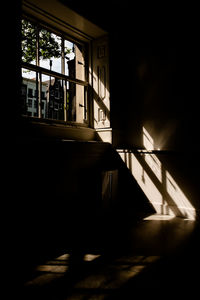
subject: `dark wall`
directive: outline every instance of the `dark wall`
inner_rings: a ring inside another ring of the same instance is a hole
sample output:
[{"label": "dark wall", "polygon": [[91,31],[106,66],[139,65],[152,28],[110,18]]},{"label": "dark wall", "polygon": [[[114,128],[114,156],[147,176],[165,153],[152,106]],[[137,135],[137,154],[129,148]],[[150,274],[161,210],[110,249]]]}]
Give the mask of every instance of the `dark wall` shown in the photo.
[{"label": "dark wall", "polygon": [[143,127],[147,130],[154,142],[154,149],[160,149],[162,153],[158,157],[166,171],[170,173],[182,191],[197,210],[199,215],[199,188],[198,181],[200,164],[199,147],[199,132],[200,128],[198,112],[199,84],[199,69],[200,65],[198,57],[199,47],[196,40],[197,30],[197,19],[194,12],[191,18],[190,7],[180,12],[169,10],[155,14],[149,9],[149,13],[136,16],[132,11],[124,14],[125,21],[110,30],[111,88],[111,116],[113,131],[113,143],[115,148],[144,148],[144,140]]},{"label": "dark wall", "polygon": [[[197,39],[199,23],[197,13],[197,8],[189,5],[162,4],[132,3],[128,1],[110,1],[109,6],[103,0],[97,8],[92,1],[86,1],[83,5],[76,8],[71,4],[73,8],[96,24],[108,31],[110,39],[110,64],[111,124],[113,131],[113,145],[117,148],[144,148],[143,137],[143,128],[145,128],[153,139],[155,148],[166,152],[160,158],[164,168],[172,174],[181,189],[188,197],[197,209],[200,205],[198,198],[199,193],[198,178],[200,163],[198,146],[199,142],[199,114],[198,110],[199,86],[199,47]],[[89,9],[85,10],[86,3]]]},{"label": "dark wall", "polygon": [[[180,149],[193,149],[198,147],[198,140],[197,138],[199,129],[198,118],[198,86],[197,82],[199,77],[197,70],[198,66],[195,46],[191,49],[186,49],[180,46],[176,46],[171,47],[167,44],[161,45],[151,43],[146,47],[139,47],[138,44],[129,51],[120,64],[116,68],[114,56],[111,69],[113,93],[112,113],[113,119],[113,128],[120,129],[125,132],[125,141],[121,141],[132,146],[142,147],[142,127],[144,126],[156,140],[157,148],[171,150]],[[119,116],[120,122],[114,117]],[[120,82],[117,86],[114,82]],[[121,78],[120,74],[125,74]],[[116,141],[116,144],[120,143],[120,141]]]},{"label": "dark wall", "polygon": [[198,103],[199,61],[198,56],[199,48],[197,39],[198,33],[198,18],[195,8],[189,5],[162,4],[142,3],[133,3],[126,1],[102,1],[96,5],[93,1],[87,0],[77,5],[69,0],[62,0],[62,2],[104,29],[109,33],[110,43],[111,120],[114,131],[114,142],[115,146],[126,145],[142,147],[142,126],[148,127],[160,148],[173,150],[182,148],[187,149],[196,148],[198,143],[196,137],[198,133]]}]

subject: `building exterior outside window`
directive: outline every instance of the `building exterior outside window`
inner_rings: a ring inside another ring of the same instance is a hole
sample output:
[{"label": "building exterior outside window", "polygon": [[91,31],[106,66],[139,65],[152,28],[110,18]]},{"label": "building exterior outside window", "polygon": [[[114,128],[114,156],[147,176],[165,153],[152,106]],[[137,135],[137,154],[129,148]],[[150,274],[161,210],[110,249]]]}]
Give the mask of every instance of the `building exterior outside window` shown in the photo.
[{"label": "building exterior outside window", "polygon": [[48,118],[52,119],[63,120],[64,120],[64,90],[62,84],[63,84],[62,80],[59,80],[55,78],[54,80],[48,81],[47,85],[47,89],[46,94],[47,92],[48,113]]},{"label": "building exterior outside window", "polygon": [[28,107],[31,108],[32,108],[32,99],[28,99]]},{"label": "building exterior outside window", "polygon": [[[36,80],[35,78],[31,79],[27,78],[23,78],[22,88],[22,92],[21,94],[23,98],[24,106],[24,114],[26,114],[29,116],[38,116],[37,111],[37,99],[36,84]],[[46,97],[47,87],[47,83],[42,83],[42,89],[43,97],[41,105],[42,107],[42,114],[45,116],[47,116],[47,102]]]}]

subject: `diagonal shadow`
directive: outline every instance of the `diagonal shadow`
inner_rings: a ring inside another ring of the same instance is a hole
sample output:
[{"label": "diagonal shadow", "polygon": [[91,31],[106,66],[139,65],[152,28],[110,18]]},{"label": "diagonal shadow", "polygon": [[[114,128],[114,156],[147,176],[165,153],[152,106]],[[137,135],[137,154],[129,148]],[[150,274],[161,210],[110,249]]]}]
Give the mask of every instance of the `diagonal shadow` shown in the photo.
[{"label": "diagonal shadow", "polygon": [[91,87],[93,95],[93,98],[99,107],[100,108],[104,111],[108,120],[110,121],[110,112],[106,106],[103,101],[92,87]]}]

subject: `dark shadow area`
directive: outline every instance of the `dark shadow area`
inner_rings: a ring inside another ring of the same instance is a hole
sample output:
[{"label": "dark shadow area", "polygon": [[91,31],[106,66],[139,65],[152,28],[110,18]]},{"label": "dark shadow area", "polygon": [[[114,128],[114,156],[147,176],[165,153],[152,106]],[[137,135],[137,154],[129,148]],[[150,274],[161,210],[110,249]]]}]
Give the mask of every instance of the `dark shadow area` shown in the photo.
[{"label": "dark shadow area", "polygon": [[[198,288],[199,252],[199,223],[178,218],[156,221],[142,219],[156,212],[128,168],[112,145],[98,140],[94,129],[71,126],[70,132],[61,126],[50,121],[48,125],[21,123],[16,121],[8,135],[11,141],[8,173],[8,193],[11,199],[15,217],[10,230],[16,235],[12,240],[12,261],[17,262],[18,268],[10,270],[13,278],[15,272],[22,288],[20,299],[64,300],[109,299],[135,299],[138,292],[140,296],[152,290],[160,300],[164,294],[174,295],[173,288],[180,293],[187,291],[191,292]],[[197,66],[198,48],[192,40],[197,41],[194,31],[186,30],[185,14],[182,14],[184,20],[174,27],[176,17],[181,12],[174,12],[174,20],[160,12],[155,20],[150,12],[141,8],[130,9],[131,2],[117,3],[113,1],[110,9],[106,9],[106,2],[87,1],[88,11],[84,2],[79,6],[76,1],[58,1],[70,6],[109,31],[110,40],[111,114],[94,91],[94,100],[104,112],[105,111],[113,129],[115,147],[142,148],[142,126],[148,125],[166,142],[165,146],[171,149],[195,149],[198,144],[198,112],[195,92],[198,88]],[[187,160],[187,166],[183,166],[183,160],[179,155],[172,157],[171,153],[164,159],[159,155],[163,168],[161,173],[168,169],[170,173],[177,169],[187,175],[198,187],[198,154]],[[166,190],[166,180],[161,184],[144,159],[138,154],[143,170],[149,175],[157,189],[163,192],[174,205],[173,200]],[[17,57],[17,98],[10,99],[16,103],[20,96],[20,53]],[[165,125],[169,121],[172,135],[168,140],[165,132]],[[20,35],[18,31],[17,44],[20,52]],[[16,131],[16,142],[13,147],[13,131]],[[199,28],[193,22],[188,28]],[[20,109],[16,104],[16,116]],[[175,118],[177,127],[172,126]],[[20,20],[16,26],[20,30]],[[176,178],[177,172],[171,175]],[[93,92],[89,87],[89,95]],[[156,16],[158,12],[157,6],[155,12]]]},{"label": "dark shadow area", "polygon": [[143,221],[133,226],[127,237],[123,239],[119,236],[109,248],[110,252],[100,252],[87,255],[82,255],[82,260],[73,261],[70,253],[63,252],[59,257],[55,257],[37,266],[31,277],[26,282],[23,289],[22,299],[79,299],[88,299],[92,298],[97,299],[124,299],[131,299],[136,295],[148,295],[151,291],[155,293],[155,297],[159,296],[158,292],[164,292],[165,295],[170,295],[178,292],[179,296],[184,294],[190,292],[190,296],[197,291],[198,283],[198,278],[195,271],[199,266],[198,254],[199,248],[199,237],[198,235],[199,225],[194,222],[186,222],[182,219],[176,219],[164,222],[163,221]]},{"label": "dark shadow area", "polygon": [[[123,285],[122,289],[118,291],[115,299],[122,299],[123,296],[127,299],[132,299],[138,292],[140,296],[144,295],[148,296],[152,295],[156,298],[162,296],[167,298],[172,296],[185,297],[195,297],[196,293],[198,293],[198,274],[197,276],[199,265],[199,237],[198,233],[199,228],[199,224],[193,225],[192,225],[193,228],[188,236],[184,237],[181,247],[177,244],[172,252],[171,251],[167,252],[152,264],[151,264],[136,276],[137,277],[132,278]],[[171,223],[170,228],[171,233],[173,233],[174,226]],[[168,237],[163,232],[161,236]],[[172,240],[168,240],[169,243],[173,243]],[[164,229],[165,225],[163,223],[162,228]],[[180,226],[179,231],[181,226],[177,223],[176,225]],[[188,227],[185,224],[185,229]],[[154,294],[148,294],[152,292]]]},{"label": "dark shadow area", "polygon": [[31,138],[27,141],[19,139],[15,148],[16,159],[14,169],[11,175],[13,179],[12,194],[18,201],[17,205],[18,231],[17,237],[22,277],[22,281],[31,274],[35,266],[64,252],[70,252],[77,262],[86,253],[108,253],[119,236],[123,239],[128,233],[129,226],[137,222],[147,215],[152,214],[154,210],[148,201],[131,174],[117,153],[109,143],[95,142],[59,141],[59,140]]}]

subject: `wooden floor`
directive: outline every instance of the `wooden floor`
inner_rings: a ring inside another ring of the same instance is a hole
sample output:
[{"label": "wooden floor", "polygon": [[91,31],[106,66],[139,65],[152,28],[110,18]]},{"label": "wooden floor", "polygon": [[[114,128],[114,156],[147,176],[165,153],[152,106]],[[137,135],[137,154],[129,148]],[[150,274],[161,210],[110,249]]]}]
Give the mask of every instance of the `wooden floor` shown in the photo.
[{"label": "wooden floor", "polygon": [[105,244],[102,249],[87,253],[78,252],[74,254],[64,251],[58,255],[36,266],[32,273],[25,280],[19,299],[35,299],[76,300],[97,299],[95,300],[110,299],[140,299],[140,296],[154,296],[154,299],[161,299],[173,295],[178,297],[187,296],[191,299],[199,289],[199,269],[200,265],[199,260],[199,226],[198,222],[179,218],[171,218],[167,216],[153,215],[130,226],[126,230],[108,230]]}]

